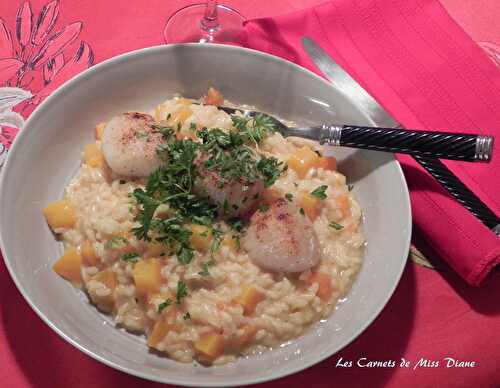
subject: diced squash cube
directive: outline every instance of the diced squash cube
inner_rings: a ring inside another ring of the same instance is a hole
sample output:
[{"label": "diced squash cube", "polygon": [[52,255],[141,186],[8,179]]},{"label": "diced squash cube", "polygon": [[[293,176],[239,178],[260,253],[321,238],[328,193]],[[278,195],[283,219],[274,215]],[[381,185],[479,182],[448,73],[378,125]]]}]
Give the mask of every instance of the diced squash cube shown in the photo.
[{"label": "diced squash cube", "polygon": [[95,136],[96,140],[102,140],[103,134],[104,134],[104,130],[106,126],[106,123],[104,122],[100,122],[102,123],[97,124],[95,128]]},{"label": "diced squash cube", "polygon": [[255,326],[250,325],[246,325],[242,328],[243,332],[242,334],[239,338],[238,336],[237,344],[240,348],[241,347],[249,343],[255,336],[258,330]]},{"label": "diced squash cube", "polygon": [[91,167],[97,168],[95,167],[102,168],[105,164],[105,160],[103,154],[99,148],[96,143],[92,143],[85,146],[83,156],[83,162]]},{"label": "diced squash cube", "polygon": [[176,134],[175,135],[178,140],[188,139],[195,140],[193,141],[198,140],[198,138],[195,132],[186,130],[181,130],[183,131],[176,132]]},{"label": "diced squash cube", "polygon": [[81,266],[82,259],[76,248],[68,248],[64,254],[52,267],[55,272],[66,279],[75,283],[82,283]]},{"label": "diced squash cube", "polygon": [[112,311],[115,304],[114,291],[117,285],[117,274],[110,269],[106,269],[95,274],[91,279],[92,280],[99,282],[105,285],[109,289],[111,290],[111,293],[107,295],[99,295],[90,293],[93,301],[102,309],[106,311]]},{"label": "diced squash cube", "polygon": [[96,266],[100,263],[100,259],[95,250],[92,243],[88,241],[85,241],[84,243],[80,245],[80,253],[82,257],[82,263],[86,266]]},{"label": "diced squash cube", "polygon": [[318,287],[316,294],[323,302],[328,302],[332,296],[333,290],[332,279],[330,275],[317,271],[313,271],[307,282],[312,285],[312,284],[317,283]]},{"label": "diced squash cube", "polygon": [[222,246],[226,246],[232,253],[234,253],[238,252],[239,248],[240,248],[239,241],[236,235],[230,234],[226,234],[223,239],[221,244]]},{"label": "diced squash cube", "polygon": [[340,194],[336,199],[336,204],[341,213],[342,213],[343,217],[347,217],[350,213],[350,205],[349,196],[346,194]]},{"label": "diced squash cube", "polygon": [[182,326],[178,324],[174,323],[168,323],[163,320],[158,320],[155,324],[152,331],[149,336],[147,341],[149,346],[155,348],[165,337],[170,331],[174,331],[179,332],[182,330]]},{"label": "diced squash cube", "polygon": [[314,221],[321,211],[322,203],[320,199],[308,193],[300,193],[300,207],[303,208],[306,215],[311,221]]},{"label": "diced squash cube", "polygon": [[201,225],[196,224],[192,224],[190,228],[192,233],[190,237],[190,242],[191,246],[197,250],[204,252],[208,250],[212,243],[212,233],[209,227]]},{"label": "diced squash cube", "polygon": [[133,273],[133,277],[137,292],[139,296],[145,297],[151,293],[157,293],[160,289],[162,279],[161,276],[161,271],[162,265],[159,259],[151,258],[152,259],[141,260],[137,262],[134,266]]},{"label": "diced squash cube", "polygon": [[60,201],[55,201],[49,204],[43,211],[49,225],[53,230],[57,228],[70,228],[74,226],[76,222],[76,214],[74,209],[70,202],[66,200],[58,200]]},{"label": "diced squash cube", "polygon": [[151,242],[147,243],[146,248],[144,254],[145,257],[159,257],[164,253],[166,253],[167,249],[165,245],[158,242]]},{"label": "diced squash cube", "polygon": [[187,106],[192,104],[192,100],[191,100],[187,98],[182,97],[177,100],[177,102],[178,104],[185,105]]},{"label": "diced squash cube", "polygon": [[293,153],[290,157],[287,162],[288,166],[296,172],[299,178],[304,178],[307,174],[310,169],[316,166],[318,162],[319,157],[310,147],[304,146]]},{"label": "diced squash cube", "polygon": [[194,348],[199,352],[201,356],[210,360],[213,360],[223,354],[224,350],[224,339],[223,335],[214,332],[202,334],[198,340],[194,342]]},{"label": "diced squash cube", "polygon": [[318,159],[315,166],[317,168],[322,168],[325,170],[335,171],[337,168],[337,162],[335,157],[324,157],[322,156],[318,158]]},{"label": "diced squash cube", "polygon": [[241,305],[244,309],[244,314],[249,315],[253,313],[258,303],[265,299],[265,295],[257,290],[252,286],[246,286],[241,293],[235,300],[235,302]]},{"label": "diced squash cube", "polygon": [[220,91],[212,87],[209,87],[207,94],[207,95],[204,99],[205,104],[209,105],[220,106],[223,104],[224,100],[223,96]]},{"label": "diced squash cube", "polygon": [[193,113],[191,109],[190,108],[186,106],[182,106],[182,107],[172,114],[169,120],[168,119],[168,124],[172,126],[176,126],[178,124],[183,124],[186,119],[190,117]]},{"label": "diced squash cube", "polygon": [[149,294],[147,298],[147,304],[146,304],[148,309],[157,309],[157,306],[164,302],[168,299],[170,299],[174,302],[174,298],[169,293],[163,292],[157,292],[159,293]]}]

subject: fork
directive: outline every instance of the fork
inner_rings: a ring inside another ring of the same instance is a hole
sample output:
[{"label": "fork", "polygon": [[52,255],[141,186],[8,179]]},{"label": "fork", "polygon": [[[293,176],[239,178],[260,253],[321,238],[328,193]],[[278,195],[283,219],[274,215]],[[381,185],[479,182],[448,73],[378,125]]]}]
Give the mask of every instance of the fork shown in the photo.
[{"label": "fork", "polygon": [[274,117],[263,112],[223,106],[217,107],[230,115],[239,112],[245,116],[252,117],[259,115],[266,117],[274,123],[277,129],[284,137],[295,136],[317,141],[321,144],[326,144],[332,146],[341,146],[395,153],[399,153],[436,158],[474,162],[490,162],[493,148],[493,137],[474,134],[411,130],[396,128],[386,128],[346,125],[322,125],[306,127],[289,127]]}]

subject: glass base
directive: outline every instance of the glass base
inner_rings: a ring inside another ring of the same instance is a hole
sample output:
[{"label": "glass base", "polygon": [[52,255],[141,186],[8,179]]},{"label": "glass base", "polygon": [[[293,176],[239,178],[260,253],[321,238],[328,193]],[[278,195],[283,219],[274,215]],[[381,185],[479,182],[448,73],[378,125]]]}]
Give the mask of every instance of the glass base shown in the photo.
[{"label": "glass base", "polygon": [[244,17],[235,10],[223,5],[217,5],[218,20],[219,24],[216,28],[208,29],[202,29],[202,22],[207,4],[193,4],[179,10],[170,17],[164,29],[164,38],[166,43],[207,43],[240,44],[242,36]]}]

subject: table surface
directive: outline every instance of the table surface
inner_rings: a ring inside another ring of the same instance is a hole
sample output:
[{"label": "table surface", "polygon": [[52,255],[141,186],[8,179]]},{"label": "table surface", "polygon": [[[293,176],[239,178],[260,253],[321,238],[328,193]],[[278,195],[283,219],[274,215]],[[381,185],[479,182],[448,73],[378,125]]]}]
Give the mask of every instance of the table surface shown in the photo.
[{"label": "table surface", "polygon": [[[369,374],[374,387],[425,386],[448,387],[447,379],[453,374],[454,388],[458,377],[462,383],[458,386],[500,387],[497,345],[488,339],[487,331],[500,329],[500,305],[497,298],[500,293],[500,271],[495,271],[481,288],[471,289],[424,246],[416,235],[413,242],[425,251],[425,257],[415,250],[398,287],[384,311],[364,333],[338,354],[307,370],[264,386],[269,387],[293,387],[306,386],[317,379],[318,374],[323,376],[321,386],[355,386],[358,373]],[[16,290],[2,260],[0,266],[0,362],[1,367],[0,386],[27,387],[85,387],[89,386],[106,387],[125,384],[129,387],[163,386],[117,372],[93,360],[62,340],[39,319]],[[87,43],[92,50],[95,63],[130,50],[163,43],[162,31],[169,15],[190,2],[175,0],[126,1],[110,0],[60,0],[57,25],[61,27],[78,20],[83,23],[78,39]],[[440,0],[452,17],[483,49],[500,67],[500,2],[496,0]],[[447,368],[442,364],[437,368],[363,368],[359,367],[341,368],[336,365],[340,358],[355,361],[363,357],[369,360],[408,360],[415,364],[421,359],[442,360],[446,357],[477,362],[473,372],[467,368]],[[325,0],[226,0],[221,3],[237,8],[246,18],[270,16],[319,4]],[[22,2],[16,0],[0,1],[0,18],[14,35],[16,14]],[[48,0],[30,0],[29,4],[36,16]],[[432,304],[442,305],[441,316],[436,317]],[[60,368],[69,357],[74,363],[74,368]],[[0,141],[10,141],[8,134],[0,131]],[[427,268],[428,259],[437,265],[438,270]]]}]

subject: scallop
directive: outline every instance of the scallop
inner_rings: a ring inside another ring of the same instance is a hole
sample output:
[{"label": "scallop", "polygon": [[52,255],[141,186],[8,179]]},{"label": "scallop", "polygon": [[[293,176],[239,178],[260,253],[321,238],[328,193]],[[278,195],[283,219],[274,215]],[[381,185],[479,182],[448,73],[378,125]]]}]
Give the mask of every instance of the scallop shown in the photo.
[{"label": "scallop", "polygon": [[199,176],[195,186],[195,192],[199,195],[208,197],[210,201],[219,207],[219,214],[223,217],[235,217],[245,215],[251,210],[255,208],[260,194],[264,189],[264,184],[262,180],[257,180],[253,182],[248,182],[244,179],[234,180],[222,182],[220,177],[217,172],[208,170],[200,164],[199,171]]},{"label": "scallop", "polygon": [[112,170],[118,175],[131,178],[140,178],[147,177],[160,166],[161,161],[156,152],[157,147],[163,142],[162,135],[153,128],[155,121],[151,115],[141,113],[133,112],[119,115],[112,118],[105,127],[102,139],[102,150],[107,163]]},{"label": "scallop", "polygon": [[253,262],[264,269],[277,272],[301,272],[311,268],[318,264],[320,260],[319,242],[311,221],[305,216],[301,214],[297,206],[283,199],[279,199],[271,205],[266,212],[258,211],[252,215],[248,229],[242,240],[242,245]]}]

